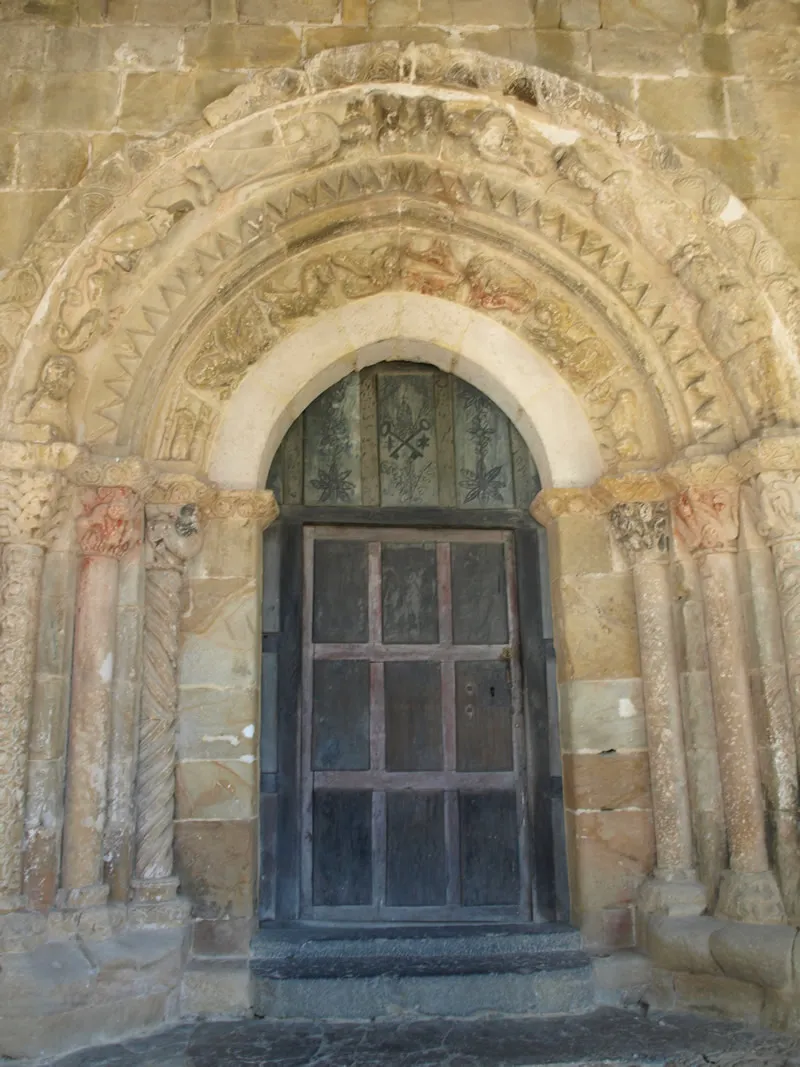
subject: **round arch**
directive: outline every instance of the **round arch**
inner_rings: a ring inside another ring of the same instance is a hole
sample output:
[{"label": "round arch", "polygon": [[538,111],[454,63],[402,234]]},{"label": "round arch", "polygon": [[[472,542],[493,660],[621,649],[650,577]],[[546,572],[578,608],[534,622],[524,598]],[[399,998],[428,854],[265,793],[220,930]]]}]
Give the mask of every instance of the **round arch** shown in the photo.
[{"label": "round arch", "polygon": [[322,315],[275,347],[267,359],[251,367],[224,410],[209,463],[209,476],[218,483],[238,488],[263,487],[272,458],[289,425],[315,397],[351,371],[392,358],[393,337],[425,342],[423,358],[477,387],[499,406],[514,424],[530,448],[544,485],[574,486],[591,485],[602,473],[603,465],[593,431],[576,397],[547,361],[499,323],[466,308],[416,294],[398,293],[373,296]]}]

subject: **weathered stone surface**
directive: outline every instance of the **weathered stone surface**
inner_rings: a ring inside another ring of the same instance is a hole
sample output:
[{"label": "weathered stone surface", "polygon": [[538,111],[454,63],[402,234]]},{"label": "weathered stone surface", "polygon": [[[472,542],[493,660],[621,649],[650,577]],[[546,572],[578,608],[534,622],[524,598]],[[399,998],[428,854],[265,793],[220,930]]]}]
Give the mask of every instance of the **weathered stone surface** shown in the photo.
[{"label": "weathered stone surface", "polygon": [[560,731],[562,747],[567,752],[602,752],[608,750],[646,750],[646,738],[641,681],[637,679],[562,683],[559,687]]},{"label": "weathered stone surface", "polygon": [[224,24],[195,28],[186,35],[184,58],[185,64],[207,70],[256,68],[274,65],[291,65],[297,62],[300,52],[300,38],[289,26],[264,27]]},{"label": "weathered stone surface", "polygon": [[176,818],[181,819],[246,819],[255,816],[256,800],[255,761],[253,757],[208,760],[198,759],[178,763],[176,770]]},{"label": "weathered stone surface", "polygon": [[648,756],[646,752],[614,753],[593,755],[583,754],[579,755],[565,754],[563,758],[564,780],[564,799],[567,807],[574,810],[593,809],[606,810],[622,808],[629,809],[635,808],[650,809],[651,804]]},{"label": "weathered stone surface", "polygon": [[570,864],[570,884],[573,906],[579,909],[593,910],[623,905],[633,900],[635,892],[646,873],[652,869],[654,862],[654,842],[651,813],[647,811],[566,812],[567,834]]},{"label": "weathered stone surface", "polygon": [[86,169],[89,157],[88,140],[84,135],[59,133],[27,134],[20,137],[18,143],[19,160],[16,180],[20,186],[32,189],[68,189],[79,181]]},{"label": "weathered stone surface", "polygon": [[175,822],[176,869],[184,892],[192,902],[195,917],[212,919],[224,917],[245,918],[253,915],[257,866],[257,824],[251,820],[193,820]]},{"label": "weathered stone surface", "polygon": [[554,584],[554,604],[556,612],[560,654],[559,675],[561,680],[630,678],[639,675],[639,652],[635,624],[635,610],[632,583],[629,575],[564,577]]},{"label": "weathered stone surface", "polygon": [[106,71],[110,69],[151,71],[177,69],[180,57],[181,37],[178,28],[158,27],[134,27],[105,26],[101,27],[73,27],[58,29],[51,35],[48,45],[46,69],[68,72]]},{"label": "weathered stone surface", "polygon": [[151,74],[131,74],[126,79],[124,96],[119,123],[124,130],[135,132],[162,132],[174,126],[200,117],[204,108],[211,102],[228,93],[244,79],[238,74],[211,71],[200,73],[183,73],[159,72]]},{"label": "weathered stone surface", "polygon": [[652,30],[670,30],[686,32],[695,28],[697,24],[697,10],[690,0],[666,0],[662,3],[650,0],[642,4],[636,0],[600,0],[602,23],[604,27],[627,27]]},{"label": "weathered stone surface", "polygon": [[249,1016],[252,1009],[252,993],[249,960],[227,960],[210,961],[198,960],[190,962],[184,974],[181,995],[181,1014],[187,1016]]},{"label": "weathered stone surface", "polygon": [[652,75],[673,75],[679,72],[685,72],[686,62],[683,47],[683,36],[678,33],[664,32],[655,34],[651,31],[621,29],[615,31],[599,30],[589,34],[593,68],[597,73],[615,75],[631,75],[646,71]]},{"label": "weathered stone surface", "polygon": [[[671,82],[664,80],[647,80],[642,82],[637,107],[638,115],[647,122],[668,133],[683,134],[694,132],[723,136],[729,131],[723,82],[718,79],[689,77],[681,80],[682,88],[680,95],[676,94]],[[743,134],[747,132],[743,123],[734,125],[738,133]]]}]

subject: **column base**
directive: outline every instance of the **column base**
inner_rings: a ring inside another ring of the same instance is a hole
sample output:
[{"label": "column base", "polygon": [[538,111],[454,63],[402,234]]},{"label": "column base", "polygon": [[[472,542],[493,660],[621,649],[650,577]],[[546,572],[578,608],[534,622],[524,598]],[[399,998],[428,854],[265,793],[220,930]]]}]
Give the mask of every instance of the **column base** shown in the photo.
[{"label": "column base", "polygon": [[749,923],[786,923],[786,914],[775,876],[771,871],[752,873],[727,870],[722,873],[716,916]]},{"label": "column base", "polygon": [[707,899],[705,887],[695,879],[694,872],[666,872],[655,870],[653,877],[649,878],[640,886],[637,897],[637,908],[647,915],[657,915],[679,917],[700,916],[707,908]]},{"label": "column base", "polygon": [[74,911],[97,907],[104,907],[108,901],[109,887],[105,883],[73,888],[61,888],[56,895],[56,907],[68,911]]},{"label": "column base", "polygon": [[175,900],[179,886],[179,879],[174,876],[160,878],[132,879],[131,886],[134,904],[160,904]]}]

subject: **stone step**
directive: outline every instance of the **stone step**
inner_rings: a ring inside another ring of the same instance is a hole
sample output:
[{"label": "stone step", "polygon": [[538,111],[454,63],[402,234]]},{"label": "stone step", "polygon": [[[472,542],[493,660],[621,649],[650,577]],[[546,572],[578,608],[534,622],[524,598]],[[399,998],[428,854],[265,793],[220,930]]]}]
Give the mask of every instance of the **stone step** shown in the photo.
[{"label": "stone step", "polygon": [[518,1016],[581,1013],[594,1008],[594,989],[590,959],[581,949],[578,932],[559,926],[497,927],[330,927],[305,924],[264,928],[253,941],[251,967],[255,1012],[260,1017],[278,1019],[326,1019],[361,1020],[401,1017],[463,1017],[501,1014]]}]

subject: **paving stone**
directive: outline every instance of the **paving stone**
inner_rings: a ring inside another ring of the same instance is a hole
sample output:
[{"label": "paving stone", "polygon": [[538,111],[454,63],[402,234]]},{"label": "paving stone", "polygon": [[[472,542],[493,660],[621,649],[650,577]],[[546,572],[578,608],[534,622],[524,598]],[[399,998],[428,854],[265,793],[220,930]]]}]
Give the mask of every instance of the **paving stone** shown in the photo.
[{"label": "paving stone", "polygon": [[799,1067],[800,1040],[723,1021],[680,1014],[644,1017],[641,1013],[602,1008],[588,1015],[531,1020],[487,1019],[464,1022],[448,1020],[370,1024],[322,1023],[275,1023],[256,1020],[184,1024],[150,1037],[74,1054],[39,1067],[162,1067],[353,1067],[518,1067],[549,1064],[564,1067],[716,1067]]}]

